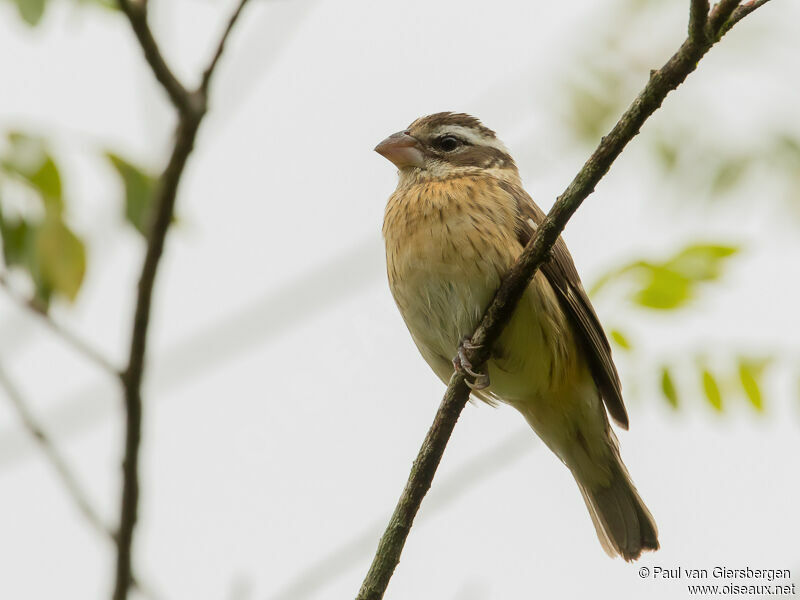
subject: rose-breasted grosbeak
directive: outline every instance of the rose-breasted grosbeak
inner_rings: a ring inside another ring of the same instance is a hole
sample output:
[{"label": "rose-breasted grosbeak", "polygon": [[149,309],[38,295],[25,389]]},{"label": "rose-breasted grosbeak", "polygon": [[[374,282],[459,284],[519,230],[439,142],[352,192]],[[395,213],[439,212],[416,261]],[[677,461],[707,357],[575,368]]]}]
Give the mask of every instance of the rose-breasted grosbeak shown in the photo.
[{"label": "rose-breasted grosbeak", "polygon": [[[514,161],[493,132],[470,115],[446,112],[423,117],[379,144],[375,150],[399,167],[399,182],[386,207],[383,229],[390,289],[418,350],[442,381],[448,382],[455,364],[474,374],[463,361],[462,342],[474,331],[504,276],[545,216],[524,190]],[[631,481],[605,411],[626,430],[628,419],[608,340],[586,294],[565,243],[559,237],[550,260],[536,274],[492,352],[484,371],[475,378],[472,392],[487,403],[503,402],[517,409],[546,444],[571,469],[585,501],[604,550],[632,561],[644,550],[658,549],[656,524]]]}]

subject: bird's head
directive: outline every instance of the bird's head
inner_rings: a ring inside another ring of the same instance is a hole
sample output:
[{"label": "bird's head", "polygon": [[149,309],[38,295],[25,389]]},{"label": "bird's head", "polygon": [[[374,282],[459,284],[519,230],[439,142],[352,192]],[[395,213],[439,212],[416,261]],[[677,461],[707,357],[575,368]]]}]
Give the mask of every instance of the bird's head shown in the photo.
[{"label": "bird's head", "polygon": [[387,137],[374,150],[399,167],[401,183],[446,179],[467,174],[487,173],[503,179],[518,180],[518,174],[516,166],[508,151],[492,130],[486,127],[476,118],[463,113],[442,112],[419,118],[406,129]]}]

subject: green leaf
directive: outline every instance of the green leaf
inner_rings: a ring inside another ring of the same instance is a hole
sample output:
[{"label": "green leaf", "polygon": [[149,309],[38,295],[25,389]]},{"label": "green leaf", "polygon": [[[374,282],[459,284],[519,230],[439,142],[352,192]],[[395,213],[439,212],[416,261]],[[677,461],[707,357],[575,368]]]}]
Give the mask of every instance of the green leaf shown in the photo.
[{"label": "green leaf", "polygon": [[53,159],[49,154],[45,154],[45,160],[38,169],[27,176],[29,182],[40,192],[48,212],[52,211],[60,214],[63,208],[62,186],[59,171]]},{"label": "green leaf", "polygon": [[650,275],[649,282],[632,297],[636,303],[644,307],[661,310],[671,310],[683,306],[691,298],[690,281],[681,274],[652,264],[649,269]]},{"label": "green leaf", "polygon": [[20,265],[30,265],[31,241],[33,232],[33,228],[23,219],[11,222],[6,221],[0,213],[0,236],[2,236],[2,247],[5,264],[9,267]]},{"label": "green leaf", "polygon": [[43,16],[45,8],[46,0],[13,0],[17,6],[20,17],[30,26],[36,26]]},{"label": "green leaf", "polygon": [[661,371],[661,389],[664,396],[667,401],[673,408],[678,409],[678,398],[676,388],[668,366],[664,365]]},{"label": "green leaf", "polygon": [[720,278],[725,260],[739,251],[738,247],[729,245],[709,244],[695,244],[686,247],[665,263],[663,267],[680,274],[691,281],[710,281]]},{"label": "green leaf", "polygon": [[7,134],[8,144],[6,154],[2,160],[2,166],[6,171],[21,175],[26,178],[38,169],[44,160],[45,151],[44,142],[41,138],[20,132],[12,131]]},{"label": "green leaf", "polygon": [[44,141],[40,138],[17,132],[13,132],[8,135],[9,145],[6,155],[2,160],[2,166],[6,172],[14,174],[37,191],[42,199],[46,211],[60,214],[63,209],[63,197],[62,184],[59,170],[52,156],[48,153]]},{"label": "green leaf", "polygon": [[143,236],[147,237],[157,178],[147,173],[143,170],[115,154],[107,153],[107,157],[123,180],[125,191],[125,217]]},{"label": "green leaf", "polygon": [[595,295],[609,284],[626,279],[634,278],[640,287],[632,292],[632,300],[643,307],[660,310],[671,310],[683,307],[697,292],[696,287],[698,283],[718,279],[721,275],[726,259],[740,251],[738,247],[730,245],[700,243],[687,246],[670,258],[663,262],[654,262],[637,260],[611,270],[601,276],[590,289],[590,294]]},{"label": "green leaf", "polygon": [[86,256],[83,242],[73,233],[61,219],[53,216],[47,216],[36,237],[36,250],[38,261],[38,278],[34,276],[37,283],[37,287],[41,286],[46,291],[56,292],[64,296],[71,301],[75,299],[82,283],[86,267]]},{"label": "green leaf", "polygon": [[728,192],[738,184],[746,173],[752,162],[751,159],[744,157],[733,157],[722,161],[718,166],[713,176],[711,183],[711,190],[713,194],[719,195]]},{"label": "green leaf", "polygon": [[753,360],[742,358],[739,360],[738,371],[739,379],[746,396],[753,407],[760,412],[764,411],[763,398],[759,381],[768,363],[768,360]]},{"label": "green leaf", "polygon": [[26,271],[33,281],[35,288],[35,296],[33,300],[38,309],[46,312],[53,294],[58,294],[72,301],[76,296],[83,280],[86,266],[86,256],[83,243],[64,223],[58,215],[49,214],[41,224],[23,220],[10,222],[0,217],[0,234],[2,238],[4,259],[8,267],[17,266]]},{"label": "green leaf", "polygon": [[722,412],[722,398],[719,386],[716,379],[708,369],[704,369],[702,373],[702,380],[703,388],[706,398],[713,408],[718,411]]},{"label": "green leaf", "polygon": [[621,348],[625,350],[631,350],[632,347],[627,337],[620,331],[616,329],[611,329],[609,333],[612,340]]},{"label": "green leaf", "polygon": [[34,299],[36,308],[46,313],[49,301],[50,292],[39,278],[39,274],[35,244],[38,231],[38,225],[23,219],[9,221],[4,218],[0,209],[0,236],[2,236],[2,244],[3,258],[7,267],[19,267],[28,273],[34,281],[36,292]]},{"label": "green leaf", "polygon": [[119,4],[117,0],[77,0],[82,4],[89,5],[93,5],[110,10],[119,10]]}]

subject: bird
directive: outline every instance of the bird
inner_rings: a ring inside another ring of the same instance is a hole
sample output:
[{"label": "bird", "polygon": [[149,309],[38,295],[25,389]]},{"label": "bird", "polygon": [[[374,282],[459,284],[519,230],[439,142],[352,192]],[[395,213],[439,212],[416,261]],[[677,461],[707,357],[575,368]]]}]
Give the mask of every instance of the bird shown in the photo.
[{"label": "bird", "polygon": [[415,119],[407,128],[384,139],[374,149],[398,168],[398,183],[385,208],[383,227],[389,287],[400,313],[422,357],[446,385],[456,367],[469,375],[473,395],[491,405],[508,404],[519,412],[539,437],[573,474],[605,553],[630,561],[638,559],[643,551],[659,549],[657,525],[638,493],[621,458],[618,441],[607,416],[627,430],[629,421],[608,339],[584,288],[563,238],[559,237],[547,262],[537,271],[481,370],[475,370],[466,358],[470,338],[504,277],[546,216],[523,188],[515,161],[497,135],[478,119],[465,113],[441,112]]}]

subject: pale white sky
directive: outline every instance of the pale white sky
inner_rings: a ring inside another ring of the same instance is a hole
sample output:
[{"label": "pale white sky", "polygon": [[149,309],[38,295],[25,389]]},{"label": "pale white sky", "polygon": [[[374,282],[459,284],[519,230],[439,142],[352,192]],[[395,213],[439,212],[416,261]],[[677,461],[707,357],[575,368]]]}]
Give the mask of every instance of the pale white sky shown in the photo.
[{"label": "pale white sky", "polygon": [[[178,213],[159,275],[154,307],[142,455],[142,501],[136,541],[136,571],[165,598],[286,600],[354,597],[444,389],[418,355],[386,289],[380,231],[384,202],[396,184],[394,169],[371,148],[421,114],[444,110],[472,112],[497,131],[518,160],[527,189],[547,209],[588,155],[565,134],[563,82],[584,76],[586,60],[604,63],[603,31],[615,31],[614,12],[601,3],[316,1],[252,1],[218,70],[210,113],[181,186]],[[640,580],[639,566],[791,568],[798,575],[798,405],[797,220],[790,217],[763,173],[726,203],[681,197],[653,173],[645,135],[683,123],[694,124],[686,145],[722,137],[747,149],[765,130],[797,133],[799,4],[774,0],[726,38],[656,116],[569,225],[565,235],[585,282],[630,257],[669,255],[687,241],[706,239],[743,243],[748,251],[683,316],[640,315],[613,294],[599,298],[598,309],[605,322],[626,325],[640,349],[635,361],[616,352],[630,406],[631,431],[619,433],[624,460],[660,527],[662,550],[630,565],[603,554],[573,479],[511,409],[467,406],[389,588],[388,599],[684,598],[686,581]],[[0,3],[0,131],[21,130],[46,134],[62,167],[71,223],[88,241],[90,261],[86,282],[75,306],[55,306],[55,316],[121,364],[124,357],[143,242],[121,219],[121,186],[100,154],[108,148],[157,170],[168,152],[173,113],[143,61],[126,21],[117,14],[54,0],[39,28],[24,27],[10,3]],[[103,598],[110,594],[113,548],[85,524],[2,397],[0,401],[0,599]],[[116,520],[121,442],[118,386],[74,354],[35,320],[0,295],[0,360],[47,425],[108,521]],[[687,366],[680,384],[692,390],[690,363],[701,350],[713,361],[740,352],[779,354],[766,391],[770,409],[759,417],[739,398],[719,417],[696,394],[677,414],[666,406],[656,388],[655,368],[663,358]],[[151,0],[153,25],[169,60],[185,81],[195,81],[234,2],[229,1]],[[641,64],[635,90],[683,38],[687,3],[664,10],[663,18],[632,27],[622,46]]]}]

